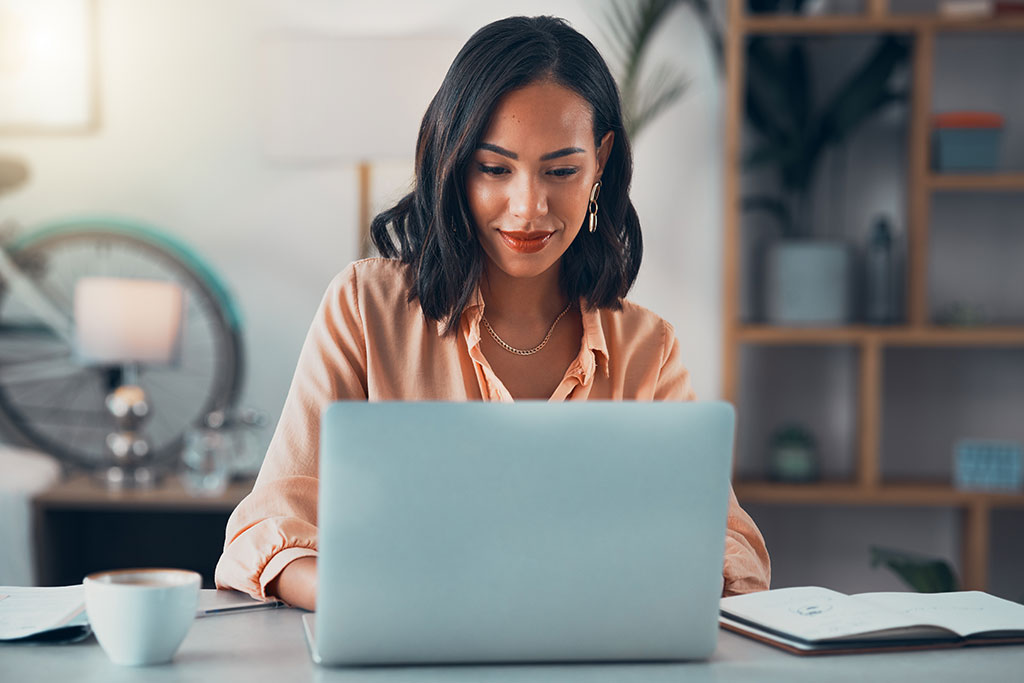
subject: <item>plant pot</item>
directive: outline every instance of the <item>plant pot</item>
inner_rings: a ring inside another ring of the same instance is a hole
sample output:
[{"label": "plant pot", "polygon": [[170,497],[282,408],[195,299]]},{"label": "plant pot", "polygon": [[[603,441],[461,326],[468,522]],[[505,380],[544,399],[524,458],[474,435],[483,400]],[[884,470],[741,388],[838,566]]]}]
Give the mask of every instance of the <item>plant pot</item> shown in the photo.
[{"label": "plant pot", "polygon": [[776,243],[769,248],[766,258],[766,309],[768,321],[773,324],[805,326],[846,324],[850,318],[850,285],[852,257],[850,247],[840,242],[817,240],[790,240]]}]

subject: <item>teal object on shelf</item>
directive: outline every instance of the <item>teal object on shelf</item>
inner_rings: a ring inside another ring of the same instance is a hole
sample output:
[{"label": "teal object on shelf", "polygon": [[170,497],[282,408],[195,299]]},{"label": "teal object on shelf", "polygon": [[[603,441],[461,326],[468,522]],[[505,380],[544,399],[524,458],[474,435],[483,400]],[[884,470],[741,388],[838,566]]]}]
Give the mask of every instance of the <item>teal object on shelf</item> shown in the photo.
[{"label": "teal object on shelf", "polygon": [[1022,468],[1022,446],[1017,442],[982,440],[964,440],[956,443],[955,450],[954,474],[956,487],[962,489],[1016,491],[1024,487],[1024,468]]},{"label": "teal object on shelf", "polygon": [[935,148],[936,170],[946,172],[969,171],[993,171],[999,166],[999,152],[1003,130],[995,128],[957,128],[955,129],[940,129],[935,132]]}]

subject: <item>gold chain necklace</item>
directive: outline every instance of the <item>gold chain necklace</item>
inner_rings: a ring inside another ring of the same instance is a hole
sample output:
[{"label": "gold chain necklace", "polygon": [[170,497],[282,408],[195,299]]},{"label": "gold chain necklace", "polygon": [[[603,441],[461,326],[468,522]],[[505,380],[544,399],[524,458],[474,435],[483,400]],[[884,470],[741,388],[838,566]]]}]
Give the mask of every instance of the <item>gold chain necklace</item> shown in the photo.
[{"label": "gold chain necklace", "polygon": [[499,337],[487,320],[485,316],[482,316],[482,321],[490,335],[502,348],[511,353],[522,356],[527,356],[534,355],[546,346],[557,324],[569,310],[572,304],[571,300],[553,322],[542,341],[535,347],[526,350],[513,347]]}]

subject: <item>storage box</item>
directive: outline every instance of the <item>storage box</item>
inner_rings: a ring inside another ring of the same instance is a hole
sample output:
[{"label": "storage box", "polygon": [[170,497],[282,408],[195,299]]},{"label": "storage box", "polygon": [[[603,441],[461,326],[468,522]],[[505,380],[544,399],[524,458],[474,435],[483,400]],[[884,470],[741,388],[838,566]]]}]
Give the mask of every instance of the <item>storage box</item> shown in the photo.
[{"label": "storage box", "polygon": [[954,474],[956,487],[961,489],[1017,491],[1024,485],[1024,469],[1022,469],[1022,451],[1020,443],[971,439],[958,442],[954,449]]},{"label": "storage box", "polygon": [[933,165],[936,170],[946,172],[971,171],[994,171],[999,165],[999,153],[1004,122],[1003,116],[987,112],[961,111],[944,113],[933,116]]}]

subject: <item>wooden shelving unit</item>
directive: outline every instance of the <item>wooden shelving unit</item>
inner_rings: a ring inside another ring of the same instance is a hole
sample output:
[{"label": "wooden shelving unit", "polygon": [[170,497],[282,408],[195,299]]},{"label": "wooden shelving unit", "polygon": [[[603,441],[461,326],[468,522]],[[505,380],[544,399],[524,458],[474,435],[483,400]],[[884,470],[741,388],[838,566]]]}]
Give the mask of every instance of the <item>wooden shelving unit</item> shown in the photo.
[{"label": "wooden shelving unit", "polygon": [[931,32],[987,33],[1024,31],[1024,18],[1014,17],[1001,17],[997,19],[956,19],[926,15],[861,15],[819,16],[806,17],[792,16],[741,16],[730,24],[748,35],[758,34],[765,35],[777,34],[822,35],[834,34],[843,35],[861,33],[898,33],[915,34],[926,31]]},{"label": "wooden shelving unit", "polygon": [[[934,16],[888,15],[885,0],[868,0],[864,15],[816,17],[780,16],[747,16],[744,0],[729,0],[729,26],[725,36],[726,92],[724,207],[724,283],[723,384],[725,398],[737,404],[741,392],[739,368],[741,351],[744,346],[853,346],[859,354],[855,475],[851,481],[794,485],[739,480],[734,485],[742,503],[830,506],[906,506],[955,508],[961,510],[961,577],[964,589],[986,589],[992,509],[1024,507],[1024,494],[976,492],[955,489],[948,483],[883,481],[879,473],[885,349],[896,347],[1024,348],[1024,327],[944,327],[933,324],[929,318],[927,286],[931,198],[935,192],[1024,192],[1024,173],[944,174],[930,170],[929,145],[936,36],[946,33],[1024,33],[1024,18],[958,20]],[[744,323],[740,317],[741,161],[746,39],[754,35],[851,35],[882,33],[906,34],[913,39],[912,78],[908,144],[906,324],[895,326],[854,325],[841,327],[793,328]]]}]

